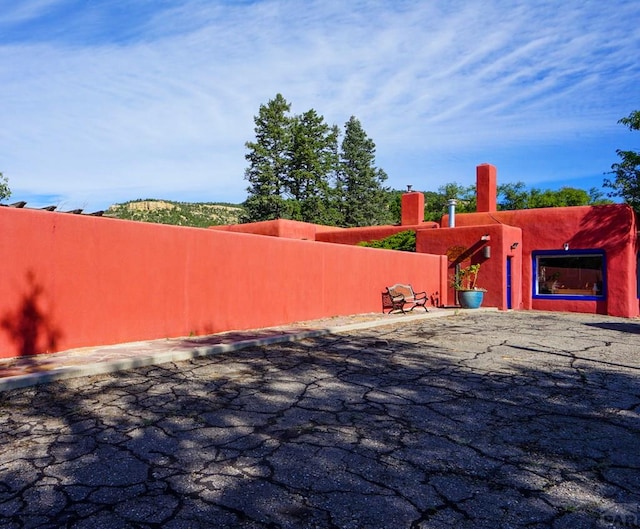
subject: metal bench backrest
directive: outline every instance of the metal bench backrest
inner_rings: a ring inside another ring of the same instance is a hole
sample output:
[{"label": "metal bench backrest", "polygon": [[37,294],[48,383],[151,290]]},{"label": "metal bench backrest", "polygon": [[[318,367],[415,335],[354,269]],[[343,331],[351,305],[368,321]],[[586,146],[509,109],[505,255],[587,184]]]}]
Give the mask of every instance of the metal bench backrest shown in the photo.
[{"label": "metal bench backrest", "polygon": [[401,295],[407,298],[414,298],[414,293],[412,287],[409,285],[401,284],[397,284],[387,288],[392,296],[396,296]]}]

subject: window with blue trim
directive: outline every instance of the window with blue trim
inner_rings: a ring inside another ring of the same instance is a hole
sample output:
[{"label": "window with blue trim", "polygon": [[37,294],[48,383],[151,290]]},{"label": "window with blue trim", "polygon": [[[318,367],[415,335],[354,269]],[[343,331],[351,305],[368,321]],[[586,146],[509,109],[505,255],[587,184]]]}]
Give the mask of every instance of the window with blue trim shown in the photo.
[{"label": "window with blue trim", "polygon": [[533,294],[535,298],[562,299],[576,299],[593,300],[604,299],[606,291],[606,277],[605,254],[600,250],[587,250],[557,251],[534,251],[532,255],[534,271],[534,289]]}]

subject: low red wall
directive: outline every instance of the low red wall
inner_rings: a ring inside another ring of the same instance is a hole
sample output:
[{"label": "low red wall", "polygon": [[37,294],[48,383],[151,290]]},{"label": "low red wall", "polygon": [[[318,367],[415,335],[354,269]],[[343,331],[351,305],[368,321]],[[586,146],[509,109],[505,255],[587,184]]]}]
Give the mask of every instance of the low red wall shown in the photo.
[{"label": "low red wall", "polygon": [[[327,230],[325,226],[285,219],[276,219],[274,220],[243,224],[212,226],[209,229],[221,231],[227,231],[237,233],[247,233],[277,237],[306,240],[315,240],[316,232]],[[329,229],[336,230],[341,228],[331,228]]]},{"label": "low red wall", "polygon": [[316,232],[316,241],[329,242],[340,244],[354,245],[364,241],[369,241],[380,240],[400,232],[412,230],[416,231],[420,229],[437,228],[439,227],[438,223],[432,222],[427,222],[417,225],[405,225],[401,226],[389,225],[340,229],[334,231]]},{"label": "low red wall", "polygon": [[3,207],[0,211],[0,253],[3,257],[0,276],[0,357],[49,352],[85,346],[255,328],[329,316],[380,311],[382,287],[398,282],[411,283],[417,289],[438,295],[442,283],[440,277],[446,270],[446,259],[438,256],[372,249],[194,228],[184,228],[35,210],[25,210]]}]

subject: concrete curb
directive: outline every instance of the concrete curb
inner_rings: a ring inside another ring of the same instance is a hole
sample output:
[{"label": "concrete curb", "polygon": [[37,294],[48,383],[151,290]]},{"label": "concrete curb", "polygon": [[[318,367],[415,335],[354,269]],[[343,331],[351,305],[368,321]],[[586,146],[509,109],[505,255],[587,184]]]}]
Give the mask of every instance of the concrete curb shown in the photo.
[{"label": "concrete curb", "polygon": [[[464,309],[457,309],[453,311],[434,311],[422,314],[411,314],[389,320],[382,319],[335,326],[319,329],[301,330],[297,332],[285,332],[279,335],[241,340],[235,342],[188,348],[184,346],[179,347],[172,343],[168,342],[168,350],[149,354],[142,354],[137,357],[90,363],[80,366],[64,366],[44,371],[0,378],[0,392],[12,390],[74,378],[107,374],[148,366],[174,362],[178,362],[240,350],[245,348],[291,342],[345,332],[413,322],[423,320],[444,317],[451,317],[469,311]],[[492,308],[471,309],[475,313],[482,311],[498,311]],[[134,342],[132,346],[146,342]],[[116,347],[126,347],[126,344],[121,344]]]}]

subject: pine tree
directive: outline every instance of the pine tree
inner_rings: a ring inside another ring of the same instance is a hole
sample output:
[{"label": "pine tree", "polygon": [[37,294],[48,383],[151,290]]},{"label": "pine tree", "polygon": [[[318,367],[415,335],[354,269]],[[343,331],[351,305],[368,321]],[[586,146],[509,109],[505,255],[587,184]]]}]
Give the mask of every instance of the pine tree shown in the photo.
[{"label": "pine tree", "polygon": [[375,144],[367,136],[358,120],[353,116],[345,125],[345,137],[338,149],[339,129],[328,125],[322,116],[312,109],[299,116],[289,117],[290,105],[280,93],[275,98],[259,108],[258,116],[254,117],[256,140],[245,144],[249,151],[245,157],[249,163],[244,176],[249,181],[248,196],[243,205],[246,211],[241,221],[250,222],[286,218],[328,225],[360,226],[390,223],[393,219],[390,191],[381,184],[388,178],[384,171],[375,167]]},{"label": "pine tree", "polygon": [[339,131],[336,126],[331,127],[312,109],[292,120],[292,139],[288,156],[289,169],[285,184],[290,206],[289,217],[301,221],[326,224],[335,222],[335,216],[332,212],[331,178],[338,164],[337,147]]},{"label": "pine tree", "polygon": [[277,94],[275,98],[260,107],[258,116],[254,117],[256,142],[247,142],[246,146],[250,151],[244,156],[250,165],[245,172],[245,179],[249,180],[248,196],[243,205],[246,213],[243,217],[242,222],[252,222],[282,218],[286,211],[286,205],[283,196],[283,187],[288,173],[289,161],[288,157],[291,147],[291,119],[288,115],[290,105],[281,94]]},{"label": "pine tree", "polygon": [[340,162],[337,185],[341,198],[342,225],[349,227],[386,224],[392,220],[388,202],[390,195],[387,188],[383,187],[383,183],[387,178],[386,173],[381,169],[375,167],[375,143],[368,137],[359,120],[352,116],[345,126],[345,135],[341,145]]}]

